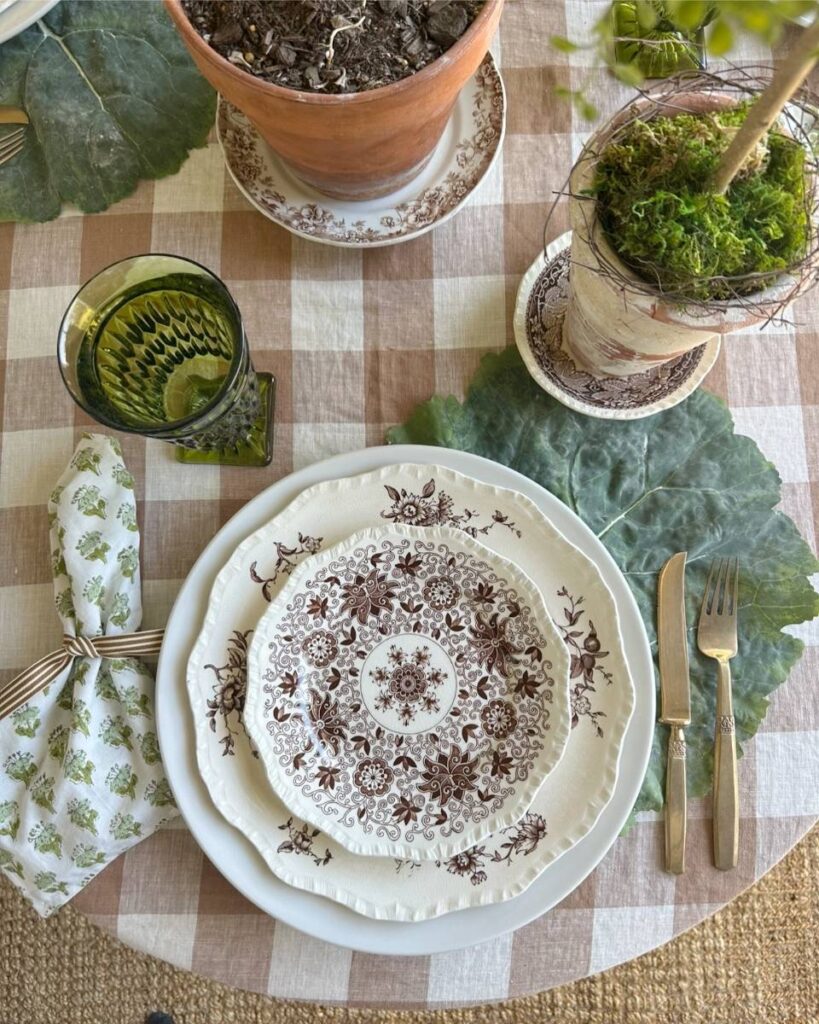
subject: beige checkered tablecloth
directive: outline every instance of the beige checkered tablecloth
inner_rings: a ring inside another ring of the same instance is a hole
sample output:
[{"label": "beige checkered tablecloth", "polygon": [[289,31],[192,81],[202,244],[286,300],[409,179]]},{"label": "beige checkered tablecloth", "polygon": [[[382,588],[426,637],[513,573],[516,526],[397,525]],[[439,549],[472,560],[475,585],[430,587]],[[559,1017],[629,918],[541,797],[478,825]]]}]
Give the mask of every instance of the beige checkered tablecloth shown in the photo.
[{"label": "beige checkered tablecloth", "polygon": [[[538,253],[546,208],[588,130],[550,91],[555,82],[577,86],[589,74],[591,92],[606,114],[625,99],[621,88],[586,67],[587,54],[559,55],[547,46],[550,34],[581,34],[601,9],[595,2],[508,2],[497,47],[508,96],[507,136],[501,160],[470,204],[442,228],[407,244],[364,252],[328,248],[293,237],[250,209],[229,181],[216,142],[194,153],[177,176],[141,185],[136,194],[101,216],[67,215],[47,225],[0,225],[0,683],[58,644],[47,543],[46,498],[88,421],[64,391],[55,360],[56,327],[77,285],[113,260],[149,250],[178,253],[210,266],[225,279],[243,311],[256,365],[278,377],[275,459],[266,470],[179,466],[166,445],[124,437],[125,457],[138,482],[147,627],[161,625],[182,579],[211,535],[249,498],[282,475],[322,457],[383,442],[384,431],[434,392],[461,393],[483,354],[512,342],[511,323],[517,281]],[[723,874],[711,868],[707,803],[693,806],[687,874],[677,879],[660,870],[661,822],[652,815],[618,841],[600,867],[559,907],[518,932],[464,952],[415,958],[378,957],[325,945],[260,914],[221,878],[180,823],[149,838],[104,871],[74,902],[89,918],[128,944],[215,979],[277,996],[361,1005],[419,1007],[487,1001],[540,990],[610,967],[655,947],[711,913],[768,870],[819,816],[819,633],[815,625],[798,630],[810,646],[791,678],[775,695],[763,728],[741,761],[742,847],[738,870]],[[729,400],[739,430],[752,436],[783,475],[783,506],[813,545],[819,496],[819,307],[817,296],[795,309],[796,326],[730,338],[706,386]],[[565,230],[565,215],[552,220],[552,237]]]}]

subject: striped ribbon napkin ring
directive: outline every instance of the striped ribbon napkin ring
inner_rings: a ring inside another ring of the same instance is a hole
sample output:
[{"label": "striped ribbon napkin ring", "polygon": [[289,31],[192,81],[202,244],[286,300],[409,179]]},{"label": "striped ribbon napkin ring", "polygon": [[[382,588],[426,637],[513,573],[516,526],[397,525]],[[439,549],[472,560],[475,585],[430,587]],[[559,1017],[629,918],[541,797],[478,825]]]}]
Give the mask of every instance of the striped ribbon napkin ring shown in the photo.
[{"label": "striped ribbon napkin ring", "polygon": [[78,657],[105,658],[151,655],[159,653],[164,633],[163,628],[148,631],[91,638],[64,634],[61,648],[45,656],[15,678],[0,691],[0,720],[5,718],[29,700],[52,681]]}]

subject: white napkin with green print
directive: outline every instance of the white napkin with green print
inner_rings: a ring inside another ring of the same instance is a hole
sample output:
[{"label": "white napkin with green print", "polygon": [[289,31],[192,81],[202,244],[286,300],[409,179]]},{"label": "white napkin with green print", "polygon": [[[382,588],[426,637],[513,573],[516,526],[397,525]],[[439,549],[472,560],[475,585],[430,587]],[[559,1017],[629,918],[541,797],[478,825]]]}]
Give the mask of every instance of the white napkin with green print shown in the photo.
[{"label": "white napkin with green print", "polygon": [[[45,917],[64,904],[115,858],[177,813],[161,764],[154,722],[152,673],[137,659],[79,658],[41,693],[0,722],[0,868]],[[112,437],[85,433],[48,503],[56,607],[66,633],[90,637],[133,632],[139,628],[142,613],[139,562],[139,542],[133,479],[124,464],[119,443]]]}]

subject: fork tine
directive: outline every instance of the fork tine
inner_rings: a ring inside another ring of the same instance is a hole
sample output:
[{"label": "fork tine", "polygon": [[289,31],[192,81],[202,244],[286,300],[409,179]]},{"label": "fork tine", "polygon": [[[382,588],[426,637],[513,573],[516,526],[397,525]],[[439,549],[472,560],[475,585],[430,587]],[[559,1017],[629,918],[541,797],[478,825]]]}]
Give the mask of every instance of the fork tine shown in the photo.
[{"label": "fork tine", "polygon": [[718,562],[716,559],[712,561],[703,593],[700,614],[700,623],[708,617],[710,604],[713,598],[713,584],[715,579]]},{"label": "fork tine", "polygon": [[728,572],[731,560],[726,558],[720,561],[720,568],[719,577],[713,610],[714,614],[720,615],[725,614],[728,584]]},{"label": "fork tine", "polygon": [[726,608],[726,613],[735,616],[737,612],[738,600],[738,582],[739,578],[738,563],[738,558],[735,557],[732,561],[732,583],[730,586],[730,608]]},{"label": "fork tine", "polygon": [[13,144],[22,138],[25,132],[25,126],[22,127],[0,137],[0,148]]},{"label": "fork tine", "polygon": [[9,151],[0,152],[0,166],[2,166],[11,160],[23,150],[25,144],[22,140],[17,146]]},{"label": "fork tine", "polygon": [[16,150],[25,144],[25,139],[20,135],[16,135],[9,138],[0,139],[0,159],[7,153],[13,150]]}]

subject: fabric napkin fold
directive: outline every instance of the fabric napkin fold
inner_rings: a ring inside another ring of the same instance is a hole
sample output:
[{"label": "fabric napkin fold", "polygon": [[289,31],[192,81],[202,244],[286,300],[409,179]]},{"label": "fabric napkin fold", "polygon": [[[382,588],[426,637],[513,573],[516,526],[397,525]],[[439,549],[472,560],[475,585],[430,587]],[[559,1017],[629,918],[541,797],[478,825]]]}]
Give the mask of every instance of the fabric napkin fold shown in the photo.
[{"label": "fabric napkin fold", "polygon": [[[142,662],[130,657],[106,658],[78,657],[45,689],[0,722],[0,868],[45,917],[68,901],[111,861],[177,813],[161,762],[154,721],[154,676]],[[138,629],[142,617],[138,530],[133,478],[125,466],[118,441],[106,435],[84,434],[48,502],[56,607],[66,635],[88,637],[129,633]]]}]

